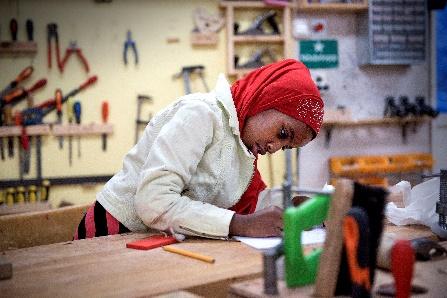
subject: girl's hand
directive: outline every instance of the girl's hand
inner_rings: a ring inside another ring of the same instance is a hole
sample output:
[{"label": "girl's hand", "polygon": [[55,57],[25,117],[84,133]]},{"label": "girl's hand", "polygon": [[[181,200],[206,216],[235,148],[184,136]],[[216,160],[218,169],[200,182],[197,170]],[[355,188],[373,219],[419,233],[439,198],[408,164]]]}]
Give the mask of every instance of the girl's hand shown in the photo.
[{"label": "girl's hand", "polygon": [[256,237],[260,237],[281,236],[282,231],[283,227],[283,210],[276,206],[272,206],[267,208],[260,210],[252,214],[246,215],[240,215],[236,214],[234,215],[230,224],[230,235],[241,236]]}]

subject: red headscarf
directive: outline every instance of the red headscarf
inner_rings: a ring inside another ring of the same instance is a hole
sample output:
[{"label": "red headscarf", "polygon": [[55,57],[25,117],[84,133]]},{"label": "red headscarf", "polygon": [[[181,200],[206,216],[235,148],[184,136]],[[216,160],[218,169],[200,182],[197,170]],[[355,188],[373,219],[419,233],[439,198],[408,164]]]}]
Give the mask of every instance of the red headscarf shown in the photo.
[{"label": "red headscarf", "polygon": [[[248,118],[264,111],[271,109],[275,109],[296,119],[307,124],[314,132],[315,137],[318,133],[322,123],[324,106],[318,90],[310,75],[309,71],[305,65],[293,59],[288,59],[270,64],[257,69],[251,72],[241,79],[237,81],[232,85],[231,90],[239,121],[239,127],[241,132]],[[240,214],[249,214],[255,211],[259,193],[266,187],[257,168],[257,160],[255,160],[255,173],[248,188],[242,196],[239,202],[230,208]]]}]

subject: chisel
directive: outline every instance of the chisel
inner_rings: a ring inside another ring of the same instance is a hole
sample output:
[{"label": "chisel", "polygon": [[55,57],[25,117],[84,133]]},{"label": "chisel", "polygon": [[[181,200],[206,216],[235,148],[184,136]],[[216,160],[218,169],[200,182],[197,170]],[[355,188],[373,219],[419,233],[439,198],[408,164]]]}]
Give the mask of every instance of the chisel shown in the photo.
[{"label": "chisel", "polygon": [[[63,98],[61,89],[56,89],[55,94],[55,100],[57,112],[57,122],[58,124],[62,124],[62,98]],[[63,136],[59,136],[59,149],[62,149],[63,147]]]},{"label": "chisel", "polygon": [[[102,120],[104,124],[106,124],[108,120],[109,110],[109,106],[107,101],[103,101],[102,106]],[[108,134],[104,133],[102,135],[102,150],[105,151],[107,150],[107,135]]]},{"label": "chisel", "polygon": [[[73,122],[73,108],[72,99],[70,98],[67,103],[67,115],[68,123],[71,125]],[[69,162],[70,167],[72,164],[72,142],[73,136],[70,134],[68,137],[68,146]]]}]

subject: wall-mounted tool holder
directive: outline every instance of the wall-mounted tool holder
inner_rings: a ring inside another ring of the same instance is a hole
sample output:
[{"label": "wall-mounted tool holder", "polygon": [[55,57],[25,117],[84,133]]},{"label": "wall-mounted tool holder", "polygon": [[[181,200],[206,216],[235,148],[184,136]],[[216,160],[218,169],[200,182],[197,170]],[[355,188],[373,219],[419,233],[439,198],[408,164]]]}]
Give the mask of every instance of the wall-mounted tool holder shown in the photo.
[{"label": "wall-mounted tool holder", "polygon": [[18,21],[14,18],[10,20],[9,26],[9,30],[11,35],[11,41],[0,41],[0,54],[35,54],[37,51],[37,44],[34,40],[34,25],[32,19],[27,19],[25,25],[26,29],[27,41],[18,41],[17,38],[19,26]]},{"label": "wall-mounted tool holder", "polygon": [[41,211],[51,209],[51,204],[49,203],[50,191],[50,187],[54,186],[92,184],[104,183],[111,179],[112,175],[104,175],[102,176],[84,176],[62,177],[49,177],[38,179],[10,180],[0,180],[0,215],[20,213],[34,211]]},{"label": "wall-mounted tool holder", "polygon": [[[283,6],[276,6],[267,4],[262,1],[220,1],[220,6],[225,9],[226,22],[227,48],[227,71],[228,75],[235,75],[240,77],[263,63],[270,63],[270,53],[275,52],[275,59],[294,57],[291,51],[292,34],[291,36],[291,3]],[[238,28],[239,13],[255,11],[257,16],[248,28]],[[257,49],[251,54],[249,59],[239,59],[240,56],[251,49]],[[264,25],[271,28],[264,30]],[[266,60],[262,62],[263,56],[266,56]],[[277,19],[281,20],[276,23]]]},{"label": "wall-mounted tool holder", "polygon": [[113,124],[107,123],[104,124],[92,123],[89,124],[80,124],[82,125],[75,124],[53,125],[51,132],[52,136],[81,136],[94,135],[113,134]]},{"label": "wall-mounted tool holder", "polygon": [[351,129],[372,126],[400,126],[402,131],[402,142],[405,144],[407,141],[407,134],[409,126],[415,127],[415,125],[421,125],[425,123],[429,123],[431,120],[431,118],[425,117],[410,117],[402,118],[394,117],[392,118],[376,118],[357,120],[335,120],[323,121],[323,127],[325,131],[325,143],[326,147],[329,147],[332,135],[332,131],[336,128],[347,128]]},{"label": "wall-mounted tool holder", "polygon": [[37,43],[32,41],[0,41],[0,54],[36,54],[37,52]]}]

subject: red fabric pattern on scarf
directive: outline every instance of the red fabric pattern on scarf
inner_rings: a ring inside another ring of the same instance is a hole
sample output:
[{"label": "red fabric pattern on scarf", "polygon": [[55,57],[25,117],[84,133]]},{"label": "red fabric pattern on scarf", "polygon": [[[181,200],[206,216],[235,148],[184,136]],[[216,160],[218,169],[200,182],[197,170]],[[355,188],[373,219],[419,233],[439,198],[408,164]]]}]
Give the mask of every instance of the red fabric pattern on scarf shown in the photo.
[{"label": "red fabric pattern on scarf", "polygon": [[[315,137],[318,133],[322,124],[323,114],[323,103],[318,90],[312,79],[309,71],[305,65],[293,59],[287,59],[258,68],[251,72],[241,79],[235,82],[231,87],[231,91],[238,116],[240,133],[242,132],[246,119],[257,114],[270,109],[275,109],[296,119],[305,123],[313,129]],[[266,188],[266,184],[262,180],[261,176],[257,168],[257,158],[254,163],[255,171],[250,184],[238,203],[229,208],[239,214],[249,214],[254,212],[256,208],[259,193]]]}]

